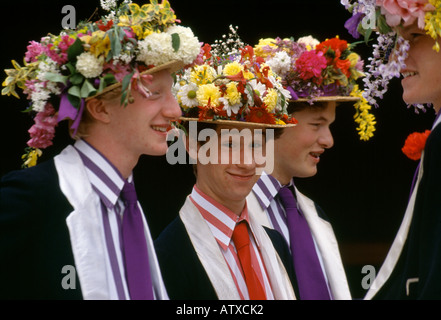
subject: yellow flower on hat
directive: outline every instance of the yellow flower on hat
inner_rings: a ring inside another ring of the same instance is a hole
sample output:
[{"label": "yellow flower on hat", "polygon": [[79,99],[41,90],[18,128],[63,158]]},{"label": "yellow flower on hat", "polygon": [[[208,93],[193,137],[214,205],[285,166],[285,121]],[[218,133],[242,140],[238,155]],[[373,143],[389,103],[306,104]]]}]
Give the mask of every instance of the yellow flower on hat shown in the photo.
[{"label": "yellow flower on hat", "polygon": [[264,98],[263,97],[263,101],[267,107],[268,108],[266,108],[268,112],[273,112],[273,111],[277,105],[278,97],[278,93],[276,89],[272,88],[271,88],[269,89],[268,89],[266,94]]},{"label": "yellow flower on hat", "polygon": [[221,93],[219,89],[215,84],[211,83],[209,84],[205,84],[200,86],[196,94],[198,100],[202,106],[206,106],[209,104],[214,107],[216,107],[220,105],[219,98],[221,97]]},{"label": "yellow flower on hat", "polygon": [[260,39],[257,45],[255,45],[254,50],[254,52],[257,56],[265,58],[266,57],[270,54],[263,49],[266,46],[275,47],[275,39],[271,38],[266,38],[264,39]]},{"label": "yellow flower on hat", "polygon": [[234,62],[226,64],[223,70],[223,74],[226,76],[231,76],[236,75],[240,72],[244,70],[243,65],[240,64],[236,61],[234,61]]},{"label": "yellow flower on hat", "polygon": [[216,75],[216,71],[211,67],[207,65],[202,65],[200,66],[195,66],[192,71],[190,75],[190,81],[196,84],[205,84],[210,83],[215,79]]},{"label": "yellow flower on hat", "polygon": [[239,104],[241,101],[241,95],[237,88],[237,84],[235,82],[231,82],[227,84],[226,94],[227,98],[231,105]]}]

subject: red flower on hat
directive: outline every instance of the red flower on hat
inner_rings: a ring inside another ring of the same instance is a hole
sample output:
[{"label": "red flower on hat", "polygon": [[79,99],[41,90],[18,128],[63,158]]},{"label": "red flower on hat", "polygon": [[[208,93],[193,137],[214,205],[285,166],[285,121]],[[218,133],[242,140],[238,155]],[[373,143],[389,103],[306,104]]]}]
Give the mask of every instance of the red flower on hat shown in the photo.
[{"label": "red flower on hat", "polygon": [[402,151],[406,156],[412,160],[419,160],[421,157],[422,152],[424,149],[426,142],[427,139],[430,134],[431,130],[425,130],[427,131],[421,133],[417,132],[413,133],[408,136],[402,149]]},{"label": "red flower on hat", "polygon": [[268,124],[275,124],[276,122],[274,116],[274,114],[270,113],[269,114],[265,107],[250,107],[249,112],[245,117],[247,122],[263,123]]}]

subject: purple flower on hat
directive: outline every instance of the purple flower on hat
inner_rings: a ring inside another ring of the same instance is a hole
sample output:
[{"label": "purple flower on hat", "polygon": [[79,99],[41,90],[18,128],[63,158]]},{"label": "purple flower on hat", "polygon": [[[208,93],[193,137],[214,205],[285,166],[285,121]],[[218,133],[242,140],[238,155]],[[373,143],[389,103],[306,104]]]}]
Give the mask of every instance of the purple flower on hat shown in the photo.
[{"label": "purple flower on hat", "polygon": [[360,37],[360,33],[358,31],[358,26],[364,16],[364,14],[360,12],[359,12],[355,14],[350,18],[348,19],[344,25],[344,26],[352,36],[353,37],[356,39],[357,39]]}]

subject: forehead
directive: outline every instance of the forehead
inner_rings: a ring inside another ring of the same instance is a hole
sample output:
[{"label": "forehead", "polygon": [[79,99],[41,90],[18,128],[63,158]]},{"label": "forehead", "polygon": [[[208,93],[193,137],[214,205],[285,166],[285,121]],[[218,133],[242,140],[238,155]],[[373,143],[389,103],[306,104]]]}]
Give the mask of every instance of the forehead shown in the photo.
[{"label": "forehead", "polygon": [[299,118],[307,118],[314,119],[323,118],[331,120],[335,117],[335,109],[337,105],[335,101],[330,101],[328,102],[321,104],[323,105],[317,106],[305,107],[305,108],[293,112],[294,117]]},{"label": "forehead", "polygon": [[170,70],[165,69],[167,70],[162,70],[158,72],[152,74],[152,81],[151,85],[159,85],[172,84],[173,82],[173,78],[169,71]]}]

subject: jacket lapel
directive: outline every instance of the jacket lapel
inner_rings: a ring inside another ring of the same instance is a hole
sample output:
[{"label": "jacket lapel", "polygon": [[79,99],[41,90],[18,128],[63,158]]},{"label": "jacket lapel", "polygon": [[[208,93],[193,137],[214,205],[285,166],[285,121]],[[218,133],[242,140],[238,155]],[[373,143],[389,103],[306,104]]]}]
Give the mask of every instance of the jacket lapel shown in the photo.
[{"label": "jacket lapel", "polygon": [[197,209],[188,197],[187,198],[180,212],[180,217],[185,226],[190,239],[198,257],[202,264],[220,300],[239,300],[240,297],[226,262],[220,249],[219,246],[205,221]]},{"label": "jacket lapel", "polygon": [[[423,166],[421,165],[419,169],[416,183],[411,196],[402,222],[397,234],[387,255],[385,260],[372,284],[369,289],[364,299],[368,300],[374,297],[389,278],[398,261],[407,238],[413,215],[416,197],[420,181],[423,174]],[[421,158],[421,163],[423,163],[424,151]]]},{"label": "jacket lapel", "polygon": [[105,262],[106,258],[102,227],[101,216],[101,212],[96,208],[100,208],[98,195],[93,191],[81,159],[76,151],[72,146],[69,146],[54,159],[59,178],[61,190],[69,201],[74,209],[66,220],[70,235],[71,243],[75,261],[76,269],[81,284],[83,299],[110,299],[108,287],[108,276]]}]

